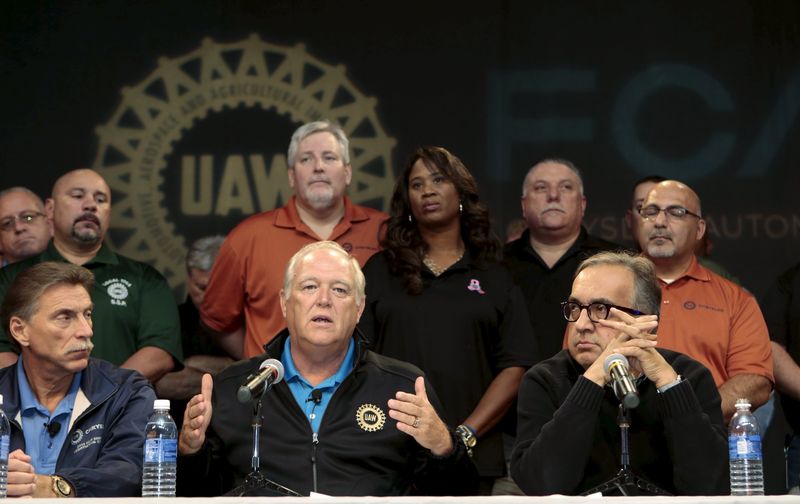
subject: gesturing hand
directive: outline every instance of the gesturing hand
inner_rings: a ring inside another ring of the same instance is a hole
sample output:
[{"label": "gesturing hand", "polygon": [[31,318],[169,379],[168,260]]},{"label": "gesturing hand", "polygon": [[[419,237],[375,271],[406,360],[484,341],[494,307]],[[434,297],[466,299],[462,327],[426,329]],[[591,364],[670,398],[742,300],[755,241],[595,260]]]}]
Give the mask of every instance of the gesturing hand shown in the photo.
[{"label": "gesturing hand", "polygon": [[184,420],[179,439],[178,448],[180,455],[190,455],[199,451],[205,440],[205,435],[212,416],[212,405],[211,401],[213,388],[213,381],[210,374],[204,374],[202,378],[201,393],[192,397],[186,407],[184,415]]},{"label": "gesturing hand", "polygon": [[452,440],[448,428],[439,417],[428,399],[425,387],[424,378],[420,376],[415,380],[415,393],[397,392],[395,399],[388,400],[389,416],[397,421],[397,429],[413,437],[422,446],[430,450],[434,455],[442,456],[451,452],[453,448]]}]

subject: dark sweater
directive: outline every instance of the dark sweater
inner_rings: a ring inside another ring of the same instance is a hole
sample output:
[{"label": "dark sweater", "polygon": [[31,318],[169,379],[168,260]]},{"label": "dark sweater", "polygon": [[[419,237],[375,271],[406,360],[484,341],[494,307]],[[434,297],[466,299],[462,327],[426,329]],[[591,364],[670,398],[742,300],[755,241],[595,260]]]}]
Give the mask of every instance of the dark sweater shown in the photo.
[{"label": "dark sweater", "polygon": [[[519,394],[518,434],[512,457],[512,476],[523,491],[530,495],[564,494],[576,496],[616,476],[620,466],[620,433],[616,422],[619,402],[610,387],[600,387],[582,376],[584,369],[564,350],[530,369],[523,379]],[[710,372],[701,364],[680,353],[658,350],[684,380],[660,395],[653,383],[645,378],[637,385],[642,403],[630,413],[630,468],[635,474],[672,494],[681,495],[729,494],[726,432],[722,419],[719,396]]]}]

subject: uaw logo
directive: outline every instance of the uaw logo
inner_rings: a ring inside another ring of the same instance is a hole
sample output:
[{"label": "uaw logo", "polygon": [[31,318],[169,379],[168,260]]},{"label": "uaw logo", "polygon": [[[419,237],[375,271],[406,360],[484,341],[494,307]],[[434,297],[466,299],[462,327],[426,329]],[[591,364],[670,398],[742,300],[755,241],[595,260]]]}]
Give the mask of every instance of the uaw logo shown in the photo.
[{"label": "uaw logo", "polygon": [[386,415],[379,407],[373,404],[364,404],[359,407],[356,413],[356,418],[358,426],[363,430],[367,432],[375,432],[382,429],[386,420]]},{"label": "uaw logo", "polygon": [[354,202],[386,210],[394,181],[391,152],[396,141],[385,134],[376,114],[377,100],[366,96],[347,79],[345,66],[325,63],[308,53],[302,43],[293,47],[274,45],[254,35],[238,42],[220,43],[206,38],[197,49],[174,58],[160,57],[156,69],[139,83],[122,89],[122,101],[108,122],[96,129],[100,141],[93,167],[106,178],[114,194],[111,227],[107,238],[119,253],[149,263],[164,274],[174,288],[180,286],[185,278],[184,260],[188,241],[211,234],[226,233],[249,214],[282,206],[291,196],[287,175],[286,152],[292,132],[303,123],[326,118],[338,122],[349,136],[353,179],[348,192]]},{"label": "uaw logo", "polygon": [[106,288],[106,291],[110,298],[111,305],[122,306],[127,306],[127,299],[129,295],[129,290],[132,286],[131,282],[125,279],[114,278],[105,281],[102,285]]}]

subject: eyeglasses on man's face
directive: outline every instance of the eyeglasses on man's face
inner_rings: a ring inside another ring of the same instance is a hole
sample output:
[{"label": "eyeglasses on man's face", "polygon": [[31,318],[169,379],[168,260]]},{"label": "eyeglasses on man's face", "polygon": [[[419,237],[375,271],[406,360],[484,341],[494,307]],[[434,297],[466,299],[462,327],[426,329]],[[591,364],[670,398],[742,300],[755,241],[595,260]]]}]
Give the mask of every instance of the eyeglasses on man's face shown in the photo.
[{"label": "eyeglasses on man's face", "polygon": [[643,312],[630,308],[608,303],[595,302],[586,305],[571,301],[565,301],[561,303],[563,315],[568,322],[576,322],[580,317],[582,311],[586,309],[590,320],[594,322],[607,319],[610,314],[611,307],[635,316],[644,315]]},{"label": "eyeglasses on man's face", "polygon": [[5,231],[10,231],[14,228],[17,221],[26,224],[30,224],[34,221],[39,218],[45,217],[45,214],[38,212],[23,212],[16,216],[12,215],[0,220],[0,230]]},{"label": "eyeglasses on man's face", "polygon": [[668,218],[683,219],[688,215],[702,220],[701,216],[690,211],[685,207],[677,205],[672,205],[662,209],[655,205],[647,205],[649,206],[642,207],[638,210],[640,215],[645,219],[650,220],[655,220],[660,213],[663,211]]}]

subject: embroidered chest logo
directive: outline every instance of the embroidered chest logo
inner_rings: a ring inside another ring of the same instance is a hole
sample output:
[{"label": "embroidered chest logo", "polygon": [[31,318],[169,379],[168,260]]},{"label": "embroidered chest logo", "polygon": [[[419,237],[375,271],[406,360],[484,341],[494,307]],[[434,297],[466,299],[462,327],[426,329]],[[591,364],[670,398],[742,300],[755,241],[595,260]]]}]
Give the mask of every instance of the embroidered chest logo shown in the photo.
[{"label": "embroidered chest logo", "polygon": [[477,292],[482,295],[484,295],[486,291],[483,291],[481,287],[480,282],[478,279],[470,279],[469,286],[468,284],[467,289],[470,291]]},{"label": "embroidered chest logo", "polygon": [[356,415],[356,419],[359,427],[366,432],[374,432],[382,429],[386,420],[386,415],[378,406],[371,404],[364,404],[358,408]]},{"label": "embroidered chest logo", "polygon": [[104,430],[104,424],[100,423],[91,426],[85,430],[77,429],[72,434],[70,441],[74,447],[74,453],[77,453],[90,447],[101,443]]},{"label": "embroidered chest logo", "polygon": [[724,309],[706,304],[701,303],[697,303],[693,301],[686,301],[683,305],[684,309],[689,310],[693,310],[697,308],[720,313],[724,312]]},{"label": "embroidered chest logo", "polygon": [[125,279],[115,278],[107,280],[102,284],[110,298],[111,305],[122,306],[127,306],[127,299],[129,296],[129,291],[132,286],[132,283]]}]

